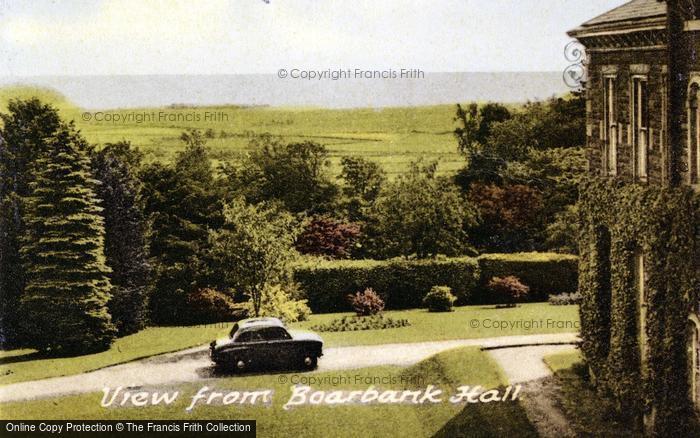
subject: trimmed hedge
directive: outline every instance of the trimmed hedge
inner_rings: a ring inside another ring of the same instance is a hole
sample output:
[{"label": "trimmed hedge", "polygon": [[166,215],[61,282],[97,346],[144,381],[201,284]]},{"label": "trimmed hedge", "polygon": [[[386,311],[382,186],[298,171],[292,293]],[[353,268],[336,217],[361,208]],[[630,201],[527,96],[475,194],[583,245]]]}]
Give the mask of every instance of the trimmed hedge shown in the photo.
[{"label": "trimmed hedge", "polygon": [[369,288],[374,289],[385,301],[387,309],[421,308],[423,298],[435,284],[449,286],[458,299],[457,304],[494,304],[500,302],[498,298],[491,296],[486,286],[492,277],[517,276],[530,290],[528,301],[546,301],[551,294],[576,291],[578,283],[578,260],[576,256],[551,253],[515,253],[511,254],[486,254],[476,258],[469,257],[419,260],[394,259],[385,261],[373,260],[351,260],[329,261],[321,259],[312,259],[298,265],[294,268],[294,278],[305,294],[313,313],[343,312],[352,310],[347,301],[347,296]]},{"label": "trimmed hedge", "polygon": [[481,303],[494,303],[498,300],[489,294],[487,286],[492,277],[503,277],[514,276],[519,278],[522,283],[530,288],[528,301],[546,301],[551,294],[576,292],[578,288],[578,258],[572,255],[553,253],[534,253],[490,254],[484,254],[478,257],[478,261],[480,270],[479,291],[474,297],[474,301]]},{"label": "trimmed hedge", "polygon": [[371,288],[380,295],[385,302],[388,309],[420,308],[425,295],[437,284],[450,287],[461,303],[467,303],[470,299],[478,281],[478,263],[473,257],[417,260],[394,259],[385,261],[369,260],[356,260],[336,261],[314,260],[296,266],[294,270],[294,278],[306,295],[309,305],[314,313],[343,312],[352,310],[347,299],[348,295]]}]

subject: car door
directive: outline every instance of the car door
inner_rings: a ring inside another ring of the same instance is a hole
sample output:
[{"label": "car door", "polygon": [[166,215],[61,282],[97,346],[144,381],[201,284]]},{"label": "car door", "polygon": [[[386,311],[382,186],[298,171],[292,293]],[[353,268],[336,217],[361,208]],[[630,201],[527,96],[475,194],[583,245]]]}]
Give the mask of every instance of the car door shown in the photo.
[{"label": "car door", "polygon": [[293,357],[293,347],[291,337],[285,329],[281,327],[270,327],[262,330],[260,332],[265,341],[265,346],[266,354],[270,361],[270,362],[280,366],[288,366],[292,363]]}]

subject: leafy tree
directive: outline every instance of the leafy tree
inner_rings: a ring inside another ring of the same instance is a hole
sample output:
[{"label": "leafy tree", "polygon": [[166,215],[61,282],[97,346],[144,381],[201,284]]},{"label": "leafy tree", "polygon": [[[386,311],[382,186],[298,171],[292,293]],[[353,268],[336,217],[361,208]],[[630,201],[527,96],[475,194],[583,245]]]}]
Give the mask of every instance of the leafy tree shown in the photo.
[{"label": "leafy tree", "polygon": [[330,258],[339,259],[349,258],[358,243],[361,233],[359,225],[355,223],[347,223],[327,217],[314,217],[308,223],[305,228],[296,241],[296,249],[302,254],[307,254],[330,257]]},{"label": "leafy tree", "polygon": [[542,194],[543,202],[543,222],[550,223],[554,220],[555,216],[571,205],[576,203],[579,195],[578,190],[582,176],[586,174],[588,164],[584,148],[553,148],[542,150],[530,150],[525,161],[509,163],[504,176],[510,183],[527,185],[537,190]]},{"label": "leafy tree", "polygon": [[37,98],[27,100],[11,100],[8,105],[8,114],[0,114],[1,125],[0,134],[0,344],[8,348],[22,346],[21,323],[24,319],[19,304],[25,286],[26,278],[20,255],[21,239],[25,231],[25,207],[23,201],[30,193],[29,183],[32,179],[31,168],[39,156],[49,148],[48,139],[52,138],[61,127],[61,120],[55,108],[41,103]]},{"label": "leafy tree", "polygon": [[565,98],[553,98],[545,102],[531,102],[510,118],[501,122],[494,123],[491,127],[491,132],[485,143],[487,150],[505,159],[514,160],[522,159],[531,148],[538,149],[545,149],[565,147],[580,147],[585,145],[585,99],[579,92]]},{"label": "leafy tree", "polygon": [[467,196],[476,208],[479,214],[479,225],[474,227],[471,232],[472,240],[480,250],[509,252],[530,250],[535,249],[534,235],[541,227],[540,221],[543,201],[539,192],[529,186],[517,184],[500,186],[492,184],[475,183],[470,186]]},{"label": "leafy tree", "polygon": [[[547,226],[553,223],[563,210],[577,201],[579,176],[585,173],[586,161],[582,146],[585,142],[585,104],[582,96],[576,93],[564,98],[553,98],[546,101],[529,103],[512,114],[505,107],[486,105],[479,110],[473,104],[467,112],[458,107],[456,119],[459,123],[455,131],[459,150],[467,157],[467,165],[455,176],[455,181],[467,196],[478,205],[482,218],[481,225],[472,231],[479,249],[489,251],[520,250],[549,248],[554,242],[547,243]],[[534,202],[525,210],[526,202]],[[514,217],[522,218],[515,222]]]},{"label": "leafy tree", "polygon": [[298,143],[284,144],[269,135],[264,135],[251,141],[252,152],[240,163],[226,166],[224,169],[234,193],[244,196],[249,203],[280,201],[286,209],[294,213],[304,212],[310,214],[327,212],[332,209],[338,190],[328,175],[330,164],[325,146],[309,141]]},{"label": "leafy tree", "polygon": [[355,221],[362,221],[366,220],[365,211],[371,204],[375,202],[381,191],[386,181],[386,176],[384,171],[378,164],[360,157],[343,157],[341,160],[342,170],[339,178],[343,180],[342,193],[344,197],[343,202],[343,206],[350,220]]},{"label": "leafy tree", "polygon": [[104,224],[96,192],[97,181],[92,178],[86,143],[71,125],[62,124],[51,137],[46,139],[47,149],[32,166],[34,178],[29,184],[31,193],[27,199],[26,220],[26,231],[21,252],[25,265],[27,282],[21,301],[24,324],[31,337],[32,347],[56,354],[82,354],[108,348],[116,332],[107,309],[111,288],[104,253]]},{"label": "leafy tree", "polygon": [[465,110],[459,103],[456,107],[456,114],[454,120],[458,125],[455,129],[454,134],[458,142],[458,150],[463,154],[468,156],[479,151],[482,146],[479,142],[479,133],[482,122],[478,109],[477,103],[471,103]]},{"label": "leafy tree", "polygon": [[379,257],[408,256],[414,255],[419,258],[435,257],[440,254],[452,256],[470,252],[466,228],[474,223],[475,214],[470,205],[463,199],[455,185],[451,181],[436,177],[436,163],[423,167],[414,162],[410,171],[388,186],[373,208],[374,221],[369,224],[369,234],[376,240],[373,242],[375,255]]},{"label": "leafy tree", "polygon": [[466,109],[462,108],[461,104],[457,104],[456,114],[454,120],[458,125],[454,132],[455,136],[458,141],[458,148],[464,155],[469,156],[474,153],[483,152],[483,146],[486,145],[491,133],[491,129],[493,124],[509,120],[512,116],[508,108],[501,104],[497,103],[488,103],[480,107],[475,103],[470,103]]},{"label": "leafy tree", "polygon": [[340,176],[344,181],[344,185],[342,189],[343,194],[348,197],[357,197],[369,202],[374,201],[378,196],[386,179],[385,171],[376,163],[360,157],[354,157],[346,156],[341,159],[342,170]]},{"label": "leafy tree", "polygon": [[266,289],[273,286],[283,286],[291,283],[291,264],[297,255],[294,245],[298,232],[298,227],[293,217],[288,213],[262,205],[251,205],[239,198],[224,207],[225,225],[220,231],[210,231],[212,259],[225,272],[228,286],[238,293],[250,297],[254,316],[260,315]]},{"label": "leafy tree", "polygon": [[552,251],[573,254],[578,254],[578,250],[579,240],[578,236],[579,212],[577,204],[567,205],[565,209],[557,213],[553,221],[547,225],[546,234],[546,245],[547,249]]},{"label": "leafy tree", "polygon": [[497,103],[488,103],[480,107],[479,111],[480,115],[479,120],[479,126],[475,136],[475,140],[482,145],[486,143],[491,133],[491,127],[494,123],[507,121],[512,117],[511,112],[504,105]]},{"label": "leafy tree", "polygon": [[141,192],[142,185],[137,175],[141,155],[127,142],[113,144],[107,144],[102,150],[93,153],[92,164],[97,178],[101,183],[97,189],[97,195],[102,199],[103,215],[105,222],[105,252],[107,263],[112,270],[110,277],[111,282],[114,287],[109,305],[109,310],[120,337],[142,330],[147,324],[147,306],[149,274],[150,269],[147,259],[146,235],[147,229]]},{"label": "leafy tree", "polygon": [[151,232],[149,244],[151,262],[154,271],[155,283],[150,302],[150,315],[153,321],[159,324],[172,324],[186,319],[188,293],[207,287],[219,288],[222,281],[208,266],[207,259],[209,229],[219,229],[223,222],[222,212],[223,198],[220,185],[215,178],[203,136],[197,130],[183,134],[182,139],[185,143],[185,149],[178,153],[174,165],[151,164],[142,168],[141,177],[144,184],[145,211],[151,224]]}]

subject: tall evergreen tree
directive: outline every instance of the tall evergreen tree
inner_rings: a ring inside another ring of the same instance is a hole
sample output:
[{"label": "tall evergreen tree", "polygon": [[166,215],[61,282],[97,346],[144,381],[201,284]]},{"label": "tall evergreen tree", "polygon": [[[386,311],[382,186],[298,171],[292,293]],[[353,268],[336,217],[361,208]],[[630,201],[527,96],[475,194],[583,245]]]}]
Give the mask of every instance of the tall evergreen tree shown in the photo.
[{"label": "tall evergreen tree", "polygon": [[24,263],[27,281],[21,300],[21,308],[24,316],[23,323],[31,337],[32,347],[55,354],[76,354],[102,350],[109,346],[116,331],[111,321],[107,306],[112,288],[108,276],[109,270],[105,262],[104,247],[104,223],[95,190],[98,181],[92,178],[86,143],[70,124],[61,124],[57,132],[47,139],[47,149],[33,164],[33,179],[29,186],[31,192],[26,201],[26,230],[21,251]]},{"label": "tall evergreen tree", "polygon": [[132,148],[128,141],[108,145],[92,155],[92,163],[97,178],[102,183],[97,186],[97,196],[102,199],[103,215],[105,222],[105,252],[107,264],[112,270],[110,279],[113,286],[112,297],[109,303],[109,312],[120,336],[131,334],[143,329],[147,322],[147,309],[149,266],[147,259],[146,235],[147,229],[141,192],[142,185],[136,175],[141,159],[139,151]]},{"label": "tall evergreen tree", "polygon": [[56,110],[34,98],[27,100],[13,100],[9,102],[7,114],[0,114],[2,124],[0,146],[0,343],[3,347],[10,348],[22,345],[21,321],[23,320],[19,304],[25,284],[25,275],[20,256],[21,237],[24,232],[24,215],[23,198],[29,195],[29,183],[31,179],[30,167],[40,154],[48,149],[47,139],[52,137],[60,126],[60,119]]}]

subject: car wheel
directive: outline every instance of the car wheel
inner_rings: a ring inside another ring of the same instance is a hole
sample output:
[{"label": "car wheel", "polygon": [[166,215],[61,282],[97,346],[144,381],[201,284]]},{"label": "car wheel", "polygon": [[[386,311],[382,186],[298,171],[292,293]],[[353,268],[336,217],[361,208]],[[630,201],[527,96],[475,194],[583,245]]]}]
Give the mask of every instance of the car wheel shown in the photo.
[{"label": "car wheel", "polygon": [[308,370],[312,370],[317,368],[317,365],[318,357],[317,357],[313,355],[304,355],[302,359],[302,364],[303,368]]}]

